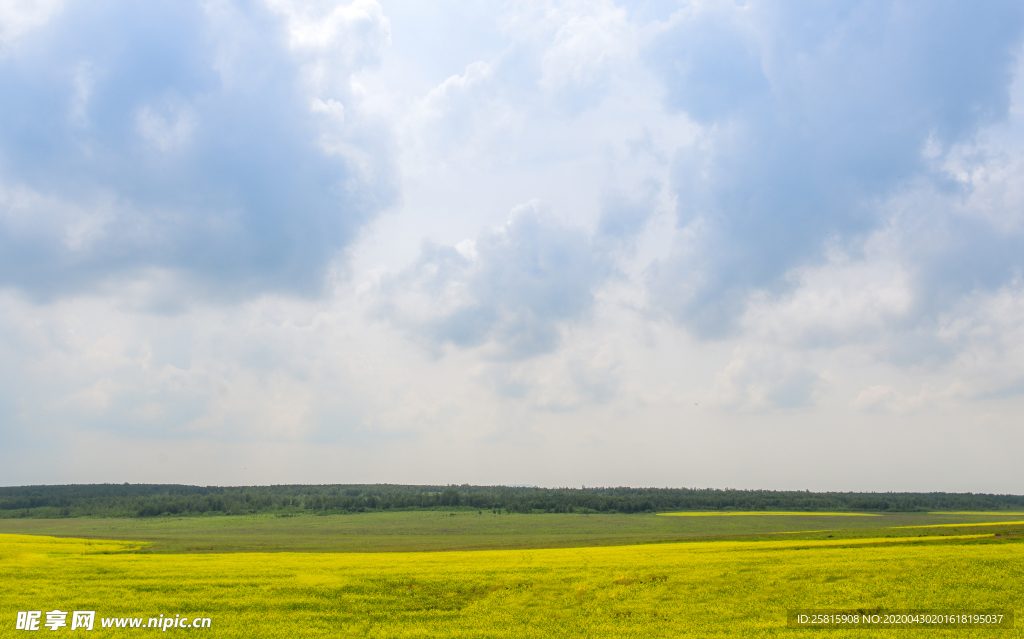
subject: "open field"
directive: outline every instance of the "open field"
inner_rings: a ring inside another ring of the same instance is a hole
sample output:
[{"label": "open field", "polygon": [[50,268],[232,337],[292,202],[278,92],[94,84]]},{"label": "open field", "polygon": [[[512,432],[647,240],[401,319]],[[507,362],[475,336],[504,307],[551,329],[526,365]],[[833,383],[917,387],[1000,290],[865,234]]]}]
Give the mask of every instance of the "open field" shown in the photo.
[{"label": "open field", "polygon": [[[801,608],[965,609],[1001,608],[1024,614],[1024,524],[1019,513],[903,513],[869,516],[823,513],[735,513],[692,516],[622,515],[482,515],[461,511],[282,517],[271,516],[116,519],[0,520],[0,537],[0,636],[17,636],[13,623],[18,610],[96,610],[98,618],[181,616],[212,618],[211,629],[170,629],[173,633],[255,637],[603,637],[866,636],[864,630],[799,630],[786,628],[786,610]],[[879,635],[936,637],[991,636],[992,629],[868,630]],[[133,634],[131,629],[102,628],[97,620],[98,636]],[[1000,636],[1023,636],[1024,631],[1000,630]]]},{"label": "open field", "polygon": [[809,512],[787,511],[685,511],[683,512],[670,512],[658,513],[659,515],[664,516],[699,517],[760,516],[821,516],[834,517],[838,516],[861,517],[877,517],[882,515],[875,513],[847,512]]},{"label": "open field", "polygon": [[[901,513],[859,517],[842,514],[811,514],[699,516],[535,514],[531,515],[496,515],[462,511],[455,514],[440,512],[407,512],[295,517],[257,516],[107,519],[77,518],[55,519],[0,519],[0,533],[30,534],[87,538],[149,541],[148,552],[165,553],[211,552],[375,552],[587,547],[720,539],[731,540],[775,538],[795,535],[811,539],[956,535],[982,532],[1003,535],[1024,535],[1021,515]],[[981,530],[969,524],[1004,522]],[[929,528],[905,528],[909,526],[933,526]]]},{"label": "open field", "polygon": [[[133,635],[135,630],[100,628],[103,617],[211,617],[210,629],[170,629],[173,634],[212,637],[603,637],[778,637],[869,636],[863,631],[798,630],[786,628],[786,610],[811,608],[954,609],[1009,609],[1020,615],[1024,602],[1024,543],[991,543],[991,536],[832,540],[718,541],[592,548],[399,553],[342,553],[112,554],[133,544],[0,535],[0,636],[18,636],[13,624],[18,610],[96,610],[96,636]],[[993,635],[988,629],[871,631],[870,636],[972,637]],[[998,631],[1001,637],[1021,637],[1020,621],[1016,629]]]}]

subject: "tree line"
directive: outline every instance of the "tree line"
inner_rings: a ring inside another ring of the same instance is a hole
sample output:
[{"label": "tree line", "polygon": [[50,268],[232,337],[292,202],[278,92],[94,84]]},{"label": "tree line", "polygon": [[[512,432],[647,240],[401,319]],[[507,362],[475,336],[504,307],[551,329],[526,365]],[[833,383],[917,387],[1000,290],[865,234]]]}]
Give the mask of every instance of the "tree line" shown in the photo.
[{"label": "tree line", "polygon": [[545,488],[518,486],[315,485],[290,485],[231,487],[140,484],[96,484],[41,486],[0,487],[0,518],[30,517],[49,518],[87,516],[102,517],[150,517],[171,515],[320,514],[397,510],[484,510],[511,513],[641,513],[683,511],[743,511],[750,510],[866,512],[952,510],[990,511],[1024,509],[1024,496],[962,493],[860,493],[682,488],[587,487],[575,488]]}]

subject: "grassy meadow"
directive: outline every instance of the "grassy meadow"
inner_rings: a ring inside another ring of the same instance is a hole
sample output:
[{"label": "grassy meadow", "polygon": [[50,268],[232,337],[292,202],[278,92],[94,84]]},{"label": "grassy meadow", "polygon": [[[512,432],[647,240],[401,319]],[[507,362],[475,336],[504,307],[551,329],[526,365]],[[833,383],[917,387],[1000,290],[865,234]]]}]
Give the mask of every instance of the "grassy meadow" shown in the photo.
[{"label": "grassy meadow", "polygon": [[[16,636],[15,613],[24,610],[97,610],[97,636],[137,635],[138,629],[99,628],[101,617],[210,616],[211,629],[168,629],[170,633],[241,637],[652,637],[867,636],[863,630],[787,629],[786,610],[827,608],[902,609],[1009,609],[1020,615],[1024,601],[1024,516],[1008,514],[889,514],[865,517],[803,514],[704,516],[611,515],[501,515],[467,513],[407,512],[318,517],[217,517],[120,520],[82,519],[4,521],[0,534],[0,636]],[[1017,630],[938,629],[866,631],[872,636],[1022,636]]]},{"label": "grassy meadow", "polygon": [[417,511],[405,512],[283,517],[272,515],[240,516],[128,518],[0,519],[0,533],[25,534],[83,538],[149,541],[147,552],[162,553],[227,552],[383,552],[587,547],[707,540],[756,540],[798,535],[805,539],[888,537],[973,534],[975,524],[997,522],[983,532],[1004,535],[1024,530],[1022,514],[928,513],[894,513],[851,516],[847,513],[697,513],[649,515],[602,514],[598,515],[566,514],[498,515],[464,511]]}]

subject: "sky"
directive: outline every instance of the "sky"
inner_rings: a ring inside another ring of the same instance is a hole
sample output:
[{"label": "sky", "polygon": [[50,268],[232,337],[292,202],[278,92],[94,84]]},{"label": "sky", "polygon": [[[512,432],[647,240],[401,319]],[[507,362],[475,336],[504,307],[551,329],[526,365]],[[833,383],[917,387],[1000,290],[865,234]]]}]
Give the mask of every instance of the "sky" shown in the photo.
[{"label": "sky", "polygon": [[212,485],[347,483],[701,487],[796,490],[1024,493],[1024,5],[1018,1],[870,0],[857,1],[365,0],[0,0],[0,485],[125,482]]}]

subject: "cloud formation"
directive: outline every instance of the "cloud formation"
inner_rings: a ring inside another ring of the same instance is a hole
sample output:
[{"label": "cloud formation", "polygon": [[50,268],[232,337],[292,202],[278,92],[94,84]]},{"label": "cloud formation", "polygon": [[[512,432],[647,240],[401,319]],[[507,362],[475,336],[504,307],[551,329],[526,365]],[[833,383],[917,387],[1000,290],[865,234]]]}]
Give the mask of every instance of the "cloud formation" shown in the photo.
[{"label": "cloud formation", "polygon": [[[679,226],[693,229],[694,239],[654,271],[652,285],[662,306],[699,336],[722,336],[734,330],[752,291],[786,291],[786,275],[792,268],[821,262],[830,244],[857,251],[864,238],[890,221],[884,203],[921,181],[948,192],[948,177],[935,169],[935,157],[947,157],[957,145],[971,142],[982,127],[1005,119],[1024,17],[1020,3],[998,2],[979,7],[931,2],[809,4],[708,2],[691,4],[676,12],[646,50],[648,62],[664,82],[666,107],[684,112],[704,126],[700,142],[676,153],[674,174]],[[1007,250],[1000,249],[968,268],[964,276],[1005,282]],[[985,224],[940,215],[930,221],[940,226],[959,226],[954,235],[994,236]],[[943,278],[938,269],[962,261],[955,243],[946,241],[930,271]],[[914,211],[914,217],[923,222],[933,211]]]},{"label": "cloud formation", "polygon": [[581,230],[550,223],[540,205],[533,203],[516,208],[506,226],[454,247],[427,245],[415,265],[384,283],[381,314],[405,326],[432,343],[471,347],[492,344],[494,357],[518,359],[552,351],[558,346],[561,325],[586,319],[593,306],[595,290],[611,272],[611,261],[593,249],[591,239]]},{"label": "cloud formation", "polygon": [[327,265],[394,196],[384,131],[361,111],[350,80],[352,74],[375,63],[387,41],[387,22],[374,2],[361,2],[327,11],[285,3],[163,2],[134,3],[104,0],[95,3],[69,2],[49,16],[11,30],[0,63],[0,82],[5,96],[0,109],[0,286],[13,286],[40,297],[72,293],[110,279],[131,279],[151,270],[166,271],[218,296],[244,297],[263,290],[316,291]]}]

